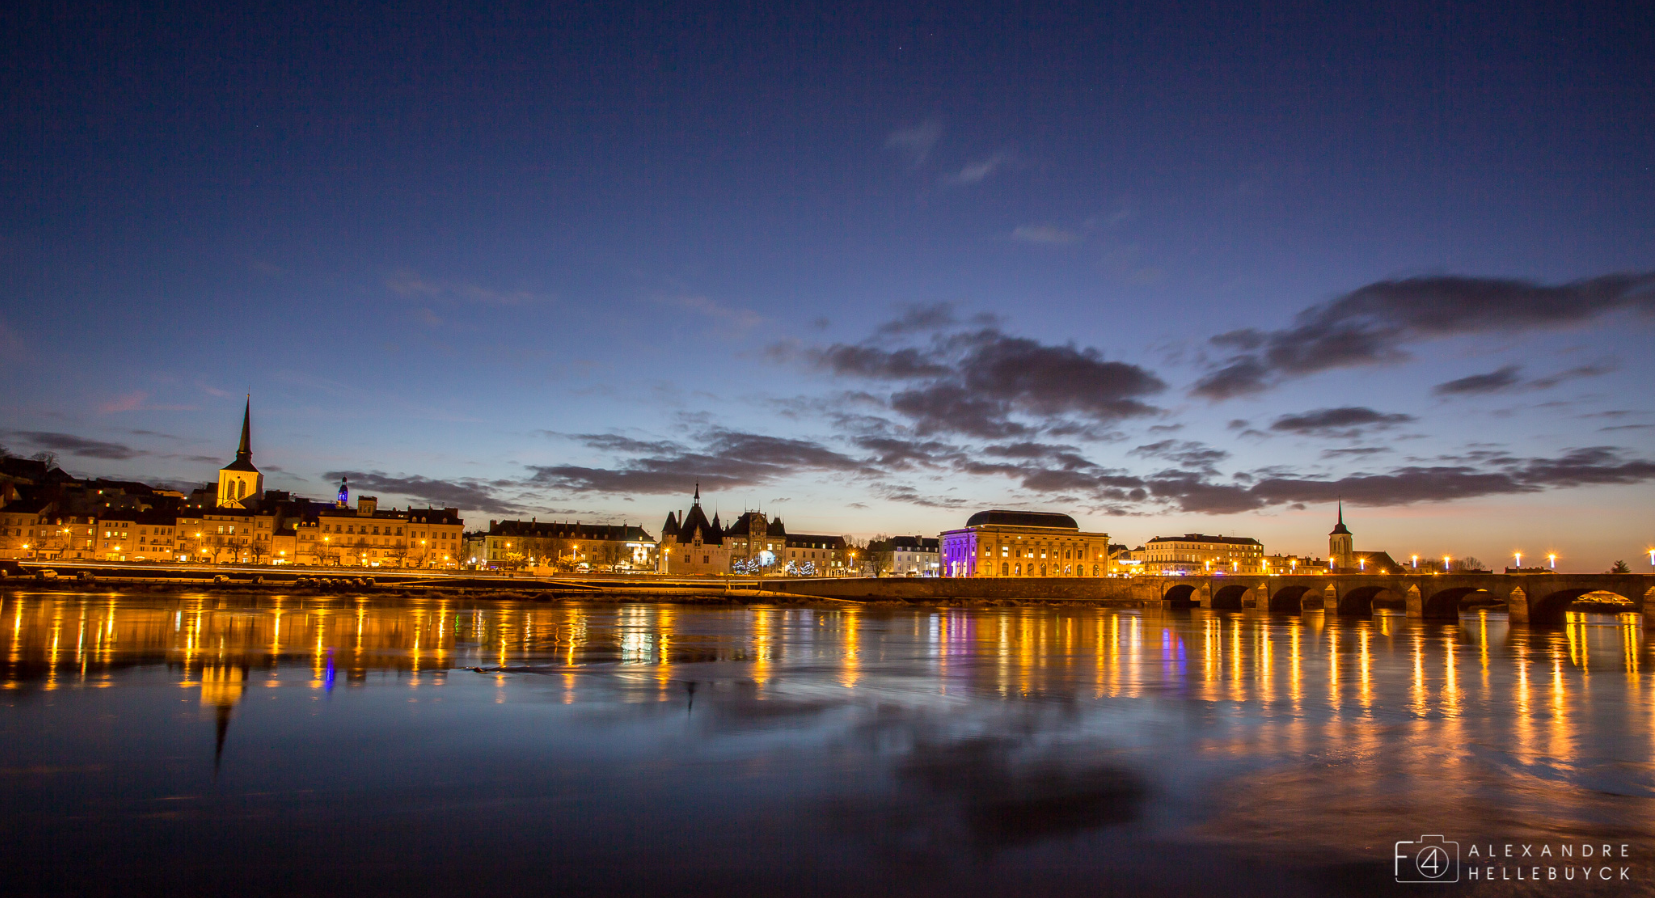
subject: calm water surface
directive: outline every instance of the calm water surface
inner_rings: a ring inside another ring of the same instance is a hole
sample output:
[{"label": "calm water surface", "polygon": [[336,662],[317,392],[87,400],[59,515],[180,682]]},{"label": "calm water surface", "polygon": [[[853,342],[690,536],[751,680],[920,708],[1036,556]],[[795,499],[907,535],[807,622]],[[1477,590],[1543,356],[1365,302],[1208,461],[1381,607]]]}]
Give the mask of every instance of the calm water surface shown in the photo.
[{"label": "calm water surface", "polygon": [[[1648,893],[1655,878],[1655,660],[1637,617],[1577,616],[1561,631],[1526,631],[1491,613],[1443,623],[1255,615],[1032,608],[986,610],[429,602],[344,598],[177,599],[1,592],[0,893],[156,894],[1157,894]],[[1463,847],[1627,845],[1631,882],[1501,882],[1456,886],[1393,886],[1393,842],[1441,832]]]}]

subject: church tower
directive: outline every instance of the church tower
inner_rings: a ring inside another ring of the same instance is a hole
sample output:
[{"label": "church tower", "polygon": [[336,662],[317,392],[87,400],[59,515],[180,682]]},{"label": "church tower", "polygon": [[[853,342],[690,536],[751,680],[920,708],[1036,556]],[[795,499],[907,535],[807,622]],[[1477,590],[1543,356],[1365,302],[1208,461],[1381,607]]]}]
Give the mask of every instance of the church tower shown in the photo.
[{"label": "church tower", "polygon": [[252,454],[250,446],[250,394],[246,405],[239,446],[234,461],[219,470],[217,506],[225,508],[245,508],[245,501],[261,497],[263,492],[262,475],[252,463]]},{"label": "church tower", "polygon": [[1329,535],[1329,557],[1338,571],[1350,571],[1356,569],[1357,563],[1354,551],[1353,536],[1342,520],[1342,500],[1339,505],[1338,522]]}]

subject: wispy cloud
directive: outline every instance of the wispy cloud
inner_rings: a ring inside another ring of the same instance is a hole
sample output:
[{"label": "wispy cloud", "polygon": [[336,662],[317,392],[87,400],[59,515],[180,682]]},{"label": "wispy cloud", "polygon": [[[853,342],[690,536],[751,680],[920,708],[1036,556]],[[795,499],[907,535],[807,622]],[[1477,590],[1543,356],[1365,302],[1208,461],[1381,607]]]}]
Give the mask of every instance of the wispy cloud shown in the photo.
[{"label": "wispy cloud", "polygon": [[550,300],[549,296],[526,290],[502,290],[473,283],[450,281],[426,278],[413,271],[404,269],[396,272],[385,280],[385,286],[392,292],[402,297],[497,306],[515,306],[531,304]]},{"label": "wispy cloud", "polygon": [[939,118],[932,117],[913,125],[896,129],[886,137],[885,148],[900,152],[907,156],[912,164],[916,166],[923,164],[942,135],[943,127]]},{"label": "wispy cloud", "polygon": [[137,411],[189,411],[196,410],[198,406],[170,404],[153,404],[149,402],[150,394],[145,391],[133,391],[117,396],[98,405],[98,411],[102,413],[119,413]]},{"label": "wispy cloud", "polygon": [[1516,365],[1508,365],[1487,373],[1471,375],[1439,384],[1433,388],[1433,393],[1440,396],[1482,395],[1523,390],[1547,390],[1573,380],[1600,376],[1614,372],[1617,368],[1613,363],[1603,362],[1573,368],[1525,381],[1520,376],[1521,368]]},{"label": "wispy cloud", "polygon": [[1003,153],[998,153],[989,157],[969,162],[958,171],[944,176],[943,183],[958,185],[973,185],[982,182],[1010,160],[1010,155]]},{"label": "wispy cloud", "polygon": [[658,297],[659,302],[690,311],[703,317],[730,325],[739,329],[749,329],[763,322],[763,317],[752,310],[724,305],[709,297],[702,295],[674,295]]}]

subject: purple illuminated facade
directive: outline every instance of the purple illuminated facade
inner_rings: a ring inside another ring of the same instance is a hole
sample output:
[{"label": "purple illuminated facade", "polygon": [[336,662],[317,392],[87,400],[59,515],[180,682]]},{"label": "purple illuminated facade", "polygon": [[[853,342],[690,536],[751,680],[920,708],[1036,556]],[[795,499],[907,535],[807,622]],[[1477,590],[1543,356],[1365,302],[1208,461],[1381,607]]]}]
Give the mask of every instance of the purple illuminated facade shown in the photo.
[{"label": "purple illuminated facade", "polygon": [[1082,532],[1072,517],[1062,514],[1001,510],[978,512],[971,517],[963,528],[944,532],[941,537],[941,573],[948,577],[1101,577],[1108,573],[1109,534]]}]

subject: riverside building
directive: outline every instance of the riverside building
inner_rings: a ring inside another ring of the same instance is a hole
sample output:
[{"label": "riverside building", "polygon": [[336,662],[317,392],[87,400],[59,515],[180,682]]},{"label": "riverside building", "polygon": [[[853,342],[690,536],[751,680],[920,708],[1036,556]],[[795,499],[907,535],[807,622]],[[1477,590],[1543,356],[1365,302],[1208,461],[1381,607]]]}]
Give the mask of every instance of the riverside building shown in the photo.
[{"label": "riverside building", "polygon": [[995,509],[971,515],[964,527],[941,534],[941,575],[955,577],[1105,577],[1109,559],[1109,539],[1106,533],[1082,532],[1073,518],[1063,514]]},{"label": "riverside building", "polygon": [[1264,552],[1261,542],[1252,538],[1218,536],[1202,534],[1185,534],[1181,536],[1155,537],[1146,542],[1143,561],[1146,572],[1158,574],[1180,574],[1221,572],[1247,574],[1266,573]]}]

